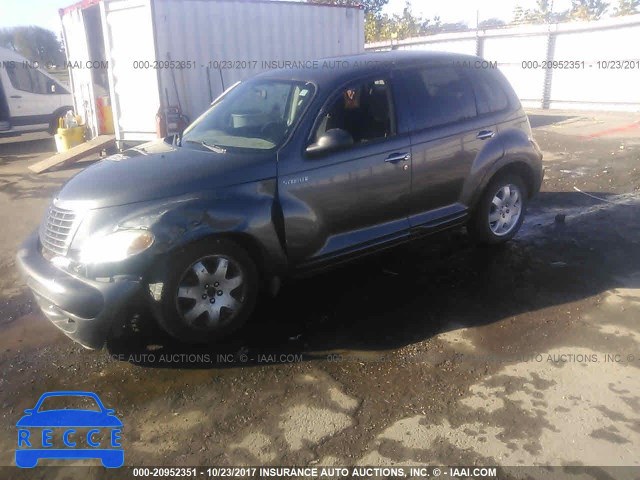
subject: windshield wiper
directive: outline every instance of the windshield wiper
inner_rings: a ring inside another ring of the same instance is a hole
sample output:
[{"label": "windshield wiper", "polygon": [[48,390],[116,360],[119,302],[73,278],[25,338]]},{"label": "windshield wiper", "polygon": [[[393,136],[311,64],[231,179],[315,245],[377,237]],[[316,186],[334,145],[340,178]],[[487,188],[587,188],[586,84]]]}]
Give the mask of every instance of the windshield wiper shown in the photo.
[{"label": "windshield wiper", "polygon": [[206,143],[206,141],[201,141],[200,144],[205,147],[217,153],[226,153],[226,149],[217,145],[211,144]]},{"label": "windshield wiper", "polygon": [[204,141],[185,140],[185,143],[194,143],[202,146],[210,150],[221,154],[226,153],[226,149],[217,145],[209,144],[205,141]]}]

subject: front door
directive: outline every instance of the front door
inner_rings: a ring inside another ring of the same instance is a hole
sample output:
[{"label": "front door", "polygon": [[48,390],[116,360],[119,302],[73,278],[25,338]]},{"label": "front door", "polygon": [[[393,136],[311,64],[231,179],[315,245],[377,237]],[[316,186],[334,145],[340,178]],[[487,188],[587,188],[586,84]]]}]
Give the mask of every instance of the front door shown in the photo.
[{"label": "front door", "polygon": [[381,77],[359,81],[340,89],[329,100],[317,118],[312,135],[312,142],[322,143],[324,134],[337,132],[351,137],[353,144],[339,150],[320,153],[290,162],[283,162],[280,168],[279,185],[280,200],[283,208],[288,255],[292,264],[314,264],[324,260],[356,252],[362,249],[398,239],[408,234],[407,208],[410,189],[411,167],[409,135],[397,133],[392,94],[388,77]]}]

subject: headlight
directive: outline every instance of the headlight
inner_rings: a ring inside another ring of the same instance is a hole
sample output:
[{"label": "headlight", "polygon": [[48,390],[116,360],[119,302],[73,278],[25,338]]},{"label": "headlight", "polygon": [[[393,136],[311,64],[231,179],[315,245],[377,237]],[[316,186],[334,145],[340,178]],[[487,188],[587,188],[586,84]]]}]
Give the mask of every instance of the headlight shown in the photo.
[{"label": "headlight", "polygon": [[94,237],[90,238],[81,250],[79,259],[81,263],[90,264],[117,262],[142,252],[148,248],[153,244],[154,238],[153,234],[146,230],[122,230],[114,233],[99,237]]}]

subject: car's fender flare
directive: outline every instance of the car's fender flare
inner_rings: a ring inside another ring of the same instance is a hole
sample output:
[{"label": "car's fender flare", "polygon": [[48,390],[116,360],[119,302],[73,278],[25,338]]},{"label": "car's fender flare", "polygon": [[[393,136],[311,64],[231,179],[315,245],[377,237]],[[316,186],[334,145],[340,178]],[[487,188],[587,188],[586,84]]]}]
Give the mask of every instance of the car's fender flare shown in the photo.
[{"label": "car's fender flare", "polygon": [[[226,238],[236,242],[248,252],[261,274],[266,277],[282,274],[288,267],[287,257],[275,224],[272,198],[267,195],[260,196],[235,195],[224,197],[220,197],[215,200],[200,198],[175,204],[162,213],[152,227],[156,242],[154,254],[160,256],[172,255],[208,238]],[[154,277],[163,275],[164,262],[156,262],[150,272]]]},{"label": "car's fender flare", "polygon": [[463,203],[473,209],[487,186],[496,175],[512,171],[522,177],[527,187],[530,196],[536,193],[540,187],[542,179],[542,171],[539,166],[541,158],[532,147],[532,140],[524,131],[517,129],[509,129],[498,134],[492,141],[499,142],[502,148],[502,154],[497,156],[498,148],[483,150],[474,163],[470,177],[472,180],[465,188],[463,192]]}]

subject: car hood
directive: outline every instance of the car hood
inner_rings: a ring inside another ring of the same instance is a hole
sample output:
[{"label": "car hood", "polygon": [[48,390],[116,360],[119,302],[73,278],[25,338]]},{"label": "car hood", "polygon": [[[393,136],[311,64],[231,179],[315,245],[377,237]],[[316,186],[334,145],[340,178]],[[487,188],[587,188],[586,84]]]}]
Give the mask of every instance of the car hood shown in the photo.
[{"label": "car hood", "polygon": [[116,417],[102,412],[94,411],[67,409],[60,410],[52,410],[25,415],[16,424],[17,427],[122,427],[122,422]]},{"label": "car hood", "polygon": [[157,140],[106,158],[82,171],[65,184],[55,199],[59,202],[80,202],[90,208],[102,208],[175,196],[276,177],[276,152],[220,153],[170,145],[162,140]]}]

